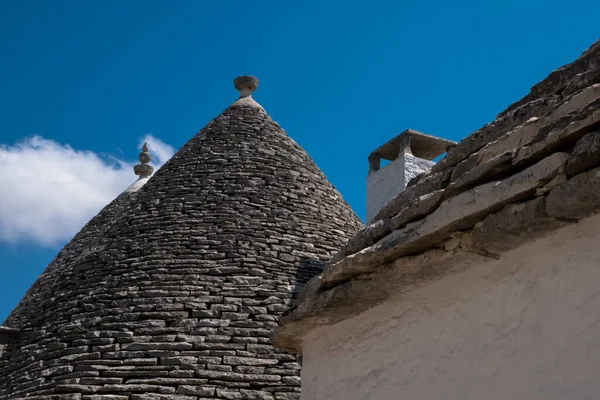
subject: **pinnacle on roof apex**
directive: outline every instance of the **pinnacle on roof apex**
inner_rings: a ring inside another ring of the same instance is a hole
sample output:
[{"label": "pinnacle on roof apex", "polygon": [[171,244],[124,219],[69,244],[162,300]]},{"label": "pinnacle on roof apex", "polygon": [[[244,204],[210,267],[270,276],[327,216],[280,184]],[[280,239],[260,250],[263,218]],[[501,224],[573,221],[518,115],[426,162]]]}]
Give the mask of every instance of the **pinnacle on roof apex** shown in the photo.
[{"label": "pinnacle on roof apex", "polygon": [[142,147],[142,152],[139,154],[138,159],[142,163],[134,166],[134,173],[142,177],[148,177],[153,173],[154,169],[151,165],[147,165],[151,160],[151,155],[148,151],[147,142]]},{"label": "pinnacle on roof apex", "polygon": [[258,87],[259,81],[257,77],[251,76],[240,76],[234,79],[234,86],[236,90],[240,91],[240,98],[245,97],[249,97],[254,90]]}]

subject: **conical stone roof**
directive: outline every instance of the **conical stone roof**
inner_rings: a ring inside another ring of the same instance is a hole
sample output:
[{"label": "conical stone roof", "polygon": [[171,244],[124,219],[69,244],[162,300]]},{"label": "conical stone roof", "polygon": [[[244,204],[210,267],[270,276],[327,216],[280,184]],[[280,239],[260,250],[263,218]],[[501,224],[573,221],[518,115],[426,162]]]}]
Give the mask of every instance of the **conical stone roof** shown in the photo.
[{"label": "conical stone roof", "polygon": [[249,96],[254,80],[245,78],[235,81],[243,96],[186,143],[120,210],[119,216],[88,247],[92,249],[46,270],[43,285],[35,284],[8,319],[5,325],[21,330],[0,363],[0,400],[36,396],[38,400],[130,400],[153,399],[194,400],[205,398],[244,399],[299,399],[299,367],[294,356],[276,351],[268,339],[280,314],[287,309],[296,291],[363,225],[310,158]]}]

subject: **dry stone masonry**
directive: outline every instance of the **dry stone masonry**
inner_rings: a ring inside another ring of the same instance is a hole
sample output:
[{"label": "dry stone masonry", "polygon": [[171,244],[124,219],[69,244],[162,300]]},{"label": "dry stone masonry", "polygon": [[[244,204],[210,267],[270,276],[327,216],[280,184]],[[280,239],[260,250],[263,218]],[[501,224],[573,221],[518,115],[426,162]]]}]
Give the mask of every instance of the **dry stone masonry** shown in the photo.
[{"label": "dry stone masonry", "polygon": [[532,88],[531,93],[499,115],[497,119],[448,149],[447,155],[427,173],[410,182],[406,189],[398,194],[379,210],[371,224],[348,241],[327,265],[323,273],[312,279],[302,292],[292,310],[282,318],[274,339],[276,346],[301,353],[303,337],[316,328],[349,318],[395,295],[432,279],[500,256],[505,252],[544,235],[553,230],[600,212],[600,40],[572,63],[553,72],[542,82]]},{"label": "dry stone masonry", "polygon": [[[242,77],[234,82],[242,97],[211,122],[177,152],[170,161],[142,185],[124,193],[98,215],[62,250],[4,323],[14,339],[0,358],[0,399],[65,400],[199,400],[208,398],[274,400],[299,399],[301,370],[295,355],[275,350],[269,338],[279,319],[300,289],[348,239],[362,228],[361,222],[306,153],[279,127],[249,95],[258,85],[256,78]],[[140,166],[136,171],[142,173],[148,169]],[[140,155],[143,164],[150,160]]]}]

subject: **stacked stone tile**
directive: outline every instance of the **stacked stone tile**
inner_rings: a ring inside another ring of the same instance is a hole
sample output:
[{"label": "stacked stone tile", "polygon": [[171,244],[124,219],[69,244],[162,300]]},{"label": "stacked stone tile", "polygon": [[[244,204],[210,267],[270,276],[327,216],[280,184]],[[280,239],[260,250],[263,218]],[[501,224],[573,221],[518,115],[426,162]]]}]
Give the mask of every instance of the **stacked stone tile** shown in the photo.
[{"label": "stacked stone tile", "polygon": [[7,345],[0,363],[0,399],[79,400],[197,400],[207,398],[236,399],[299,399],[300,368],[295,356],[275,350],[269,339],[278,319],[300,289],[348,239],[362,227],[360,221],[306,153],[281,129],[249,95],[258,82],[246,76],[235,82],[242,96],[179,150],[136,194],[119,198],[86,227],[52,263],[5,322],[13,341]]},{"label": "stacked stone tile", "polygon": [[503,253],[566,225],[600,212],[600,40],[573,62],[553,72],[542,82],[534,86],[526,97],[512,105],[494,121],[468,136],[449,150],[446,156],[427,173],[410,182],[407,188],[386,204],[377,214],[370,225],[351,239],[331,260],[322,274],[312,279],[302,292],[293,310],[283,318],[273,341],[280,347],[300,352],[304,335],[321,325],[332,324],[357,314],[413,287],[457,269],[463,269],[500,257]]}]

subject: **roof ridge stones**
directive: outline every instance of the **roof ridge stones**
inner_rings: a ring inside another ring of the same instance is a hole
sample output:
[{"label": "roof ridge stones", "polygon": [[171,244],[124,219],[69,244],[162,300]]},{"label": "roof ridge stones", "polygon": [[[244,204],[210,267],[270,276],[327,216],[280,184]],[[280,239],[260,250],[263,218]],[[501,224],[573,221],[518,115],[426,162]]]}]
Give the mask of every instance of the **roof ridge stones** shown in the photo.
[{"label": "roof ridge stones", "polygon": [[330,261],[322,274],[316,277],[305,287],[293,309],[282,319],[274,338],[276,345],[289,350],[301,352],[301,336],[321,325],[331,324],[361,312],[409,286],[469,265],[484,262],[553,230],[600,212],[600,74],[595,73],[600,57],[600,46],[598,41],[577,61],[550,74],[549,82],[539,84],[537,94],[550,93],[549,98],[531,97],[499,116],[497,120],[466,138],[448,152],[447,156],[382,208],[371,224],[352,238]]}]

